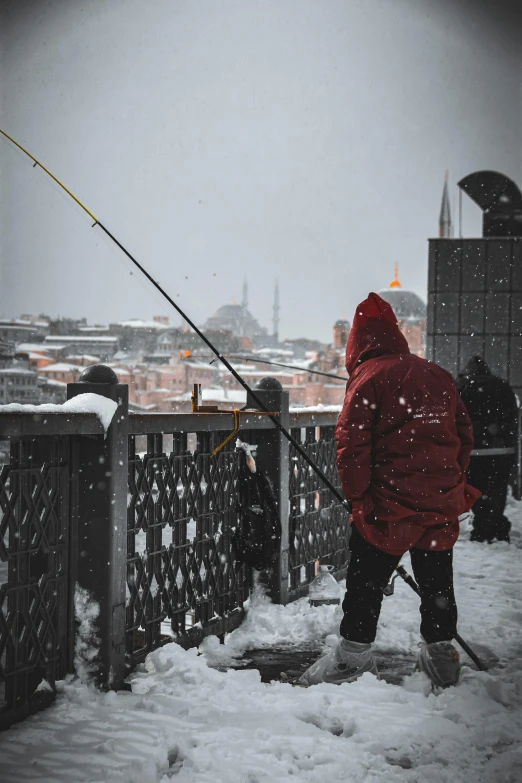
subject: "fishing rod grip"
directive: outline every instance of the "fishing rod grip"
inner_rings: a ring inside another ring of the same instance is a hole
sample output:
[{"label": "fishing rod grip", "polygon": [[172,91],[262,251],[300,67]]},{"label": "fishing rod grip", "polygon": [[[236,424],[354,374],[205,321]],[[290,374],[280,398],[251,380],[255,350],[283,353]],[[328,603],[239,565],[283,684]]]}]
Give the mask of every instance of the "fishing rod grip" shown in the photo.
[{"label": "fishing rod grip", "polygon": [[420,596],[420,589],[415,581],[401,565],[397,565],[396,570],[397,572],[406,583]]}]

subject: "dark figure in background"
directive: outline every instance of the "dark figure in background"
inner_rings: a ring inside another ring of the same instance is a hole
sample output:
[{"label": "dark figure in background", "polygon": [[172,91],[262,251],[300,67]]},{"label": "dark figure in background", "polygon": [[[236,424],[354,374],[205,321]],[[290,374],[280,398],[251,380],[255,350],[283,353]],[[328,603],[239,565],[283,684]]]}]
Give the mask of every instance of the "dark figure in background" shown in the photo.
[{"label": "dark figure in background", "polygon": [[480,356],[474,356],[469,361],[465,369],[457,378],[457,388],[466,407],[473,425],[474,445],[467,474],[468,482],[483,493],[473,508],[473,528],[470,538],[475,541],[509,541],[510,522],[504,515],[509,480],[516,461],[518,422],[518,410],[516,397],[508,383],[492,374],[485,361]]}]

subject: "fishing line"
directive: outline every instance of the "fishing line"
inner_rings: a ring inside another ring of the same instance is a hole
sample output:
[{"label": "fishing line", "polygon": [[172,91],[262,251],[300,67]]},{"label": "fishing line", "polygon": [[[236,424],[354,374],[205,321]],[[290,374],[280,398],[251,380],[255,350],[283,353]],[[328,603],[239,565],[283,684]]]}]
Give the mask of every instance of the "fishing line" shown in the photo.
[{"label": "fishing line", "polygon": [[[240,356],[233,356],[229,355],[227,358],[234,360],[265,364],[296,370],[308,374],[313,374],[333,379],[345,383],[349,378],[306,368],[295,365],[293,365],[250,357]],[[211,364],[218,360],[214,359],[211,363]]]}]

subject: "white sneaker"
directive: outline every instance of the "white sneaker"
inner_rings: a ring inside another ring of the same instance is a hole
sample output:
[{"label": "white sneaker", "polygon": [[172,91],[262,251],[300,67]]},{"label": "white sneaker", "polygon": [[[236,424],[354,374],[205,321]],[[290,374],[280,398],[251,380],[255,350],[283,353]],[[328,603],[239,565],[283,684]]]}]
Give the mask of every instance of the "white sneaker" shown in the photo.
[{"label": "white sneaker", "polygon": [[461,669],[459,653],[450,641],[442,641],[431,643],[421,643],[418,661],[418,666],[419,670],[427,674],[435,686],[444,688],[458,684]]},{"label": "white sneaker", "polygon": [[342,638],[335,649],[319,659],[301,676],[299,683],[303,685],[313,685],[325,682],[339,684],[345,682],[352,682],[366,672],[370,672],[378,677],[378,671],[372,653],[371,644],[354,642]]}]

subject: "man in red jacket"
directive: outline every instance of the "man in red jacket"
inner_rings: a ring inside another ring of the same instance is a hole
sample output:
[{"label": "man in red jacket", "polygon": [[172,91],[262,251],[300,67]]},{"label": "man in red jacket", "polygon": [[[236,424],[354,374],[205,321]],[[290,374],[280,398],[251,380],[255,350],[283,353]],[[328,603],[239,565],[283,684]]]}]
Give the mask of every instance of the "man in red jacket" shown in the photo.
[{"label": "man in red jacket", "polygon": [[337,463],[344,495],[352,502],[350,558],[340,631],[341,639],[335,651],[318,660],[302,677],[303,684],[352,681],[367,671],[378,674],[370,645],[375,638],[384,589],[403,555],[409,550],[414,574],[421,592],[421,634],[425,642],[419,656],[419,668],[427,673],[435,684],[443,687],[457,683],[460,669],[458,652],[451,643],[456,633],[457,613],[453,588],[452,549],[459,535],[459,516],[469,510],[481,493],[466,484],[466,473],[473,444],[472,425],[450,374],[435,364],[411,354],[390,305],[373,292],[357,307],[346,350],[346,365],[349,376],[344,405],[336,427]]}]

